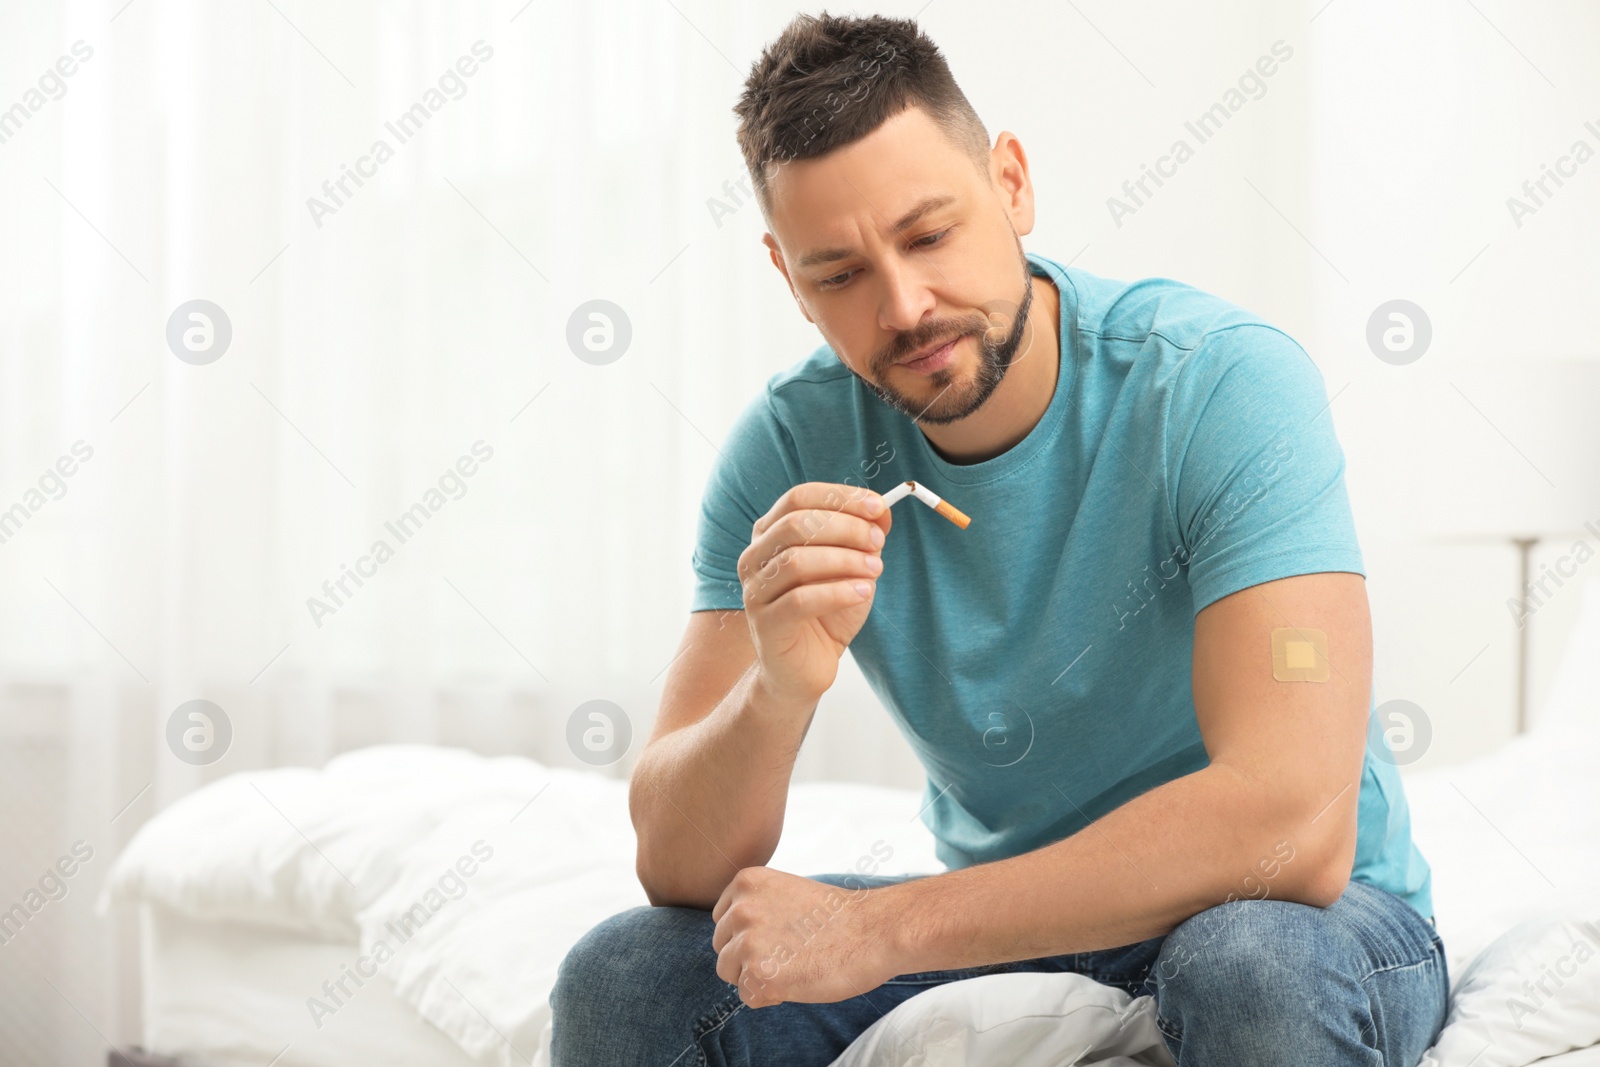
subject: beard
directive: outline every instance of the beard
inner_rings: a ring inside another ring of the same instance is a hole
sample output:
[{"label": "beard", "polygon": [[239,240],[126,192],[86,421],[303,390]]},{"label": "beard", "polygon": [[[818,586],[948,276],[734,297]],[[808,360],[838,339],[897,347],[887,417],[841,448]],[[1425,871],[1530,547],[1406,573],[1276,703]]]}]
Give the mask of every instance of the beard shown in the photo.
[{"label": "beard", "polygon": [[[1023,256],[1023,292],[1020,301],[995,300],[981,305],[988,314],[936,320],[903,334],[872,362],[879,378],[888,368],[916,351],[944,339],[973,337],[977,339],[978,366],[969,379],[961,377],[960,361],[924,376],[934,392],[932,396],[907,395],[881,382],[858,376],[884,403],[916,422],[939,425],[957,421],[975,412],[998,387],[1010,366],[1026,354],[1031,345],[1030,314],[1033,295],[1032,275]],[[1004,320],[1007,308],[1017,308],[1009,325]],[[1029,346],[1022,345],[1026,334]]]}]

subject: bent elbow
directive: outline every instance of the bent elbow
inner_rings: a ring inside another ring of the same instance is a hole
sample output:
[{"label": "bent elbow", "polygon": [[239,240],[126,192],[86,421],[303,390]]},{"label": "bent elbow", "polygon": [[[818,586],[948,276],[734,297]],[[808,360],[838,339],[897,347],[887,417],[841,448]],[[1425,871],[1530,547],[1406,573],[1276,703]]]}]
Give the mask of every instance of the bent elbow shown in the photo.
[{"label": "bent elbow", "polygon": [[714,908],[724,887],[707,884],[704,880],[684,877],[684,872],[668,864],[652,862],[648,857],[647,849],[641,840],[636,856],[635,873],[650,905],[654,907],[684,907],[708,911]]},{"label": "bent elbow", "polygon": [[1351,881],[1355,856],[1356,836],[1353,830],[1324,840],[1309,858],[1313,860],[1306,868],[1300,880],[1298,898],[1300,902],[1321,908],[1329,907],[1340,899]]},{"label": "bent elbow", "polygon": [[1328,908],[1339,900],[1348,886],[1351,879],[1351,867],[1347,864],[1326,864],[1303,887],[1302,902],[1318,908]]}]

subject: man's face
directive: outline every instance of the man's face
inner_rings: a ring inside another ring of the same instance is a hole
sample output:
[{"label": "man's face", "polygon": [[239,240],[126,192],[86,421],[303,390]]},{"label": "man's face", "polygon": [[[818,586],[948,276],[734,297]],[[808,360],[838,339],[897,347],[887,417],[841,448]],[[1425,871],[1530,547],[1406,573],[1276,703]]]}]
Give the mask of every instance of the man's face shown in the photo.
[{"label": "man's face", "polygon": [[[819,158],[779,165],[769,184],[771,203],[769,246],[807,316],[846,365],[884,401],[911,418],[930,424],[950,423],[975,412],[999,384],[1010,364],[1026,354],[1025,334],[1034,290],[1018,233],[995,185],[919,108],[911,107],[892,117],[867,136]],[[954,348],[919,366],[909,362],[913,356],[955,338]]]}]

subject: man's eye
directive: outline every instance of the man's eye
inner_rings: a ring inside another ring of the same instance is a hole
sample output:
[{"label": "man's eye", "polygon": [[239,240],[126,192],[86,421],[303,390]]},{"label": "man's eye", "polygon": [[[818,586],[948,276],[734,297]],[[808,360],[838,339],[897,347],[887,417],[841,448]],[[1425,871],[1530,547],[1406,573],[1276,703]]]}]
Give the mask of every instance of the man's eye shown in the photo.
[{"label": "man's eye", "polygon": [[[913,241],[913,247],[928,248],[933,246],[951,233],[954,226],[938,233],[928,235]],[[817,284],[820,289],[826,290],[839,288],[848,281],[853,272],[848,271],[820,281]]]}]

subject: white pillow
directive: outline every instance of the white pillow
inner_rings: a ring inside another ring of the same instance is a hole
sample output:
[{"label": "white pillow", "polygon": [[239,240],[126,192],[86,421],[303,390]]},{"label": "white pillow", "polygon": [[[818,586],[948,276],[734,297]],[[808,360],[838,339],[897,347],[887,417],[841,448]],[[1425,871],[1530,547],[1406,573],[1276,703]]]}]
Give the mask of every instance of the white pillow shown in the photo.
[{"label": "white pillow", "polygon": [[1451,1007],[1437,1044],[1425,1054],[1418,1067],[1516,1067],[1600,1042],[1600,909],[1591,903],[1581,908],[1548,913],[1517,925],[1486,947],[1453,984]]},{"label": "white pillow", "polygon": [[1156,1026],[1154,1001],[1149,995],[1133,998],[1121,990],[1073,973],[1011,972],[959,980],[931,988],[902,1003],[858,1036],[831,1067],[965,1067],[976,1064],[1016,1067],[1054,1067],[1065,1062],[1120,1067],[1175,1067]]}]

